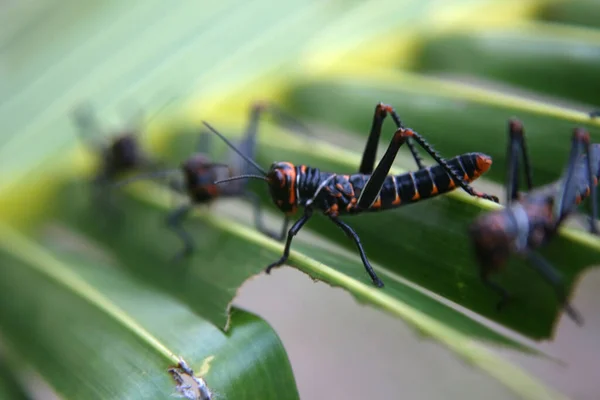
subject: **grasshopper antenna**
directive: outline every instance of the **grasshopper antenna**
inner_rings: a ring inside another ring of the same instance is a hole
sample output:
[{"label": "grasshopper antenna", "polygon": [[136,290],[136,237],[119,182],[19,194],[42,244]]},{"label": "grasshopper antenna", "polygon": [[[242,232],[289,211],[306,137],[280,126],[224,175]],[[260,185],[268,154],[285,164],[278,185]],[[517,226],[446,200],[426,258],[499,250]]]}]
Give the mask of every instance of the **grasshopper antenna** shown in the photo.
[{"label": "grasshopper antenna", "polygon": [[214,182],[215,184],[219,184],[232,181],[250,178],[253,179],[259,179],[267,181],[269,180],[264,176],[260,175],[246,174],[243,175],[235,176],[228,178],[220,180]]},{"label": "grasshopper antenna", "polygon": [[137,117],[135,117],[136,122],[132,124],[139,127],[142,123],[148,125],[163,113],[170,106],[177,100],[181,99],[183,95],[178,95],[172,97],[168,100],[163,103],[158,109],[154,110],[150,116],[144,118],[144,112],[140,109],[139,105],[136,106],[137,112]]},{"label": "grasshopper antenna", "polygon": [[205,126],[211,131],[218,136],[233,150],[245,160],[265,176],[267,176],[267,172],[259,165],[253,160],[245,155],[234,145],[226,138],[208,123],[204,121],[202,121]]},{"label": "grasshopper antenna", "polygon": [[177,100],[181,99],[183,95],[179,95],[173,97],[166,102],[156,110],[154,112],[145,122],[147,126],[150,122],[151,122],[170,106]]}]

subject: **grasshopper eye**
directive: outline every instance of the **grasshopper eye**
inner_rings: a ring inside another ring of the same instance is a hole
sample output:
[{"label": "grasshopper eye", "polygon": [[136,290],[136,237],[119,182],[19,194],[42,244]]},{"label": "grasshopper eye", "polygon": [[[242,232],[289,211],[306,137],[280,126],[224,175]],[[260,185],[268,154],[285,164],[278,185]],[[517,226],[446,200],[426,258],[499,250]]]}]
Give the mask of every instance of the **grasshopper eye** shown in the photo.
[{"label": "grasshopper eye", "polygon": [[286,184],[286,175],[281,171],[276,169],[274,182],[279,184],[279,187],[284,188]]},{"label": "grasshopper eye", "polygon": [[280,210],[287,214],[290,214],[295,212],[297,208],[294,185],[296,172],[295,168],[292,164],[285,162],[281,162],[272,164],[267,176],[269,183],[269,191],[274,202]]}]

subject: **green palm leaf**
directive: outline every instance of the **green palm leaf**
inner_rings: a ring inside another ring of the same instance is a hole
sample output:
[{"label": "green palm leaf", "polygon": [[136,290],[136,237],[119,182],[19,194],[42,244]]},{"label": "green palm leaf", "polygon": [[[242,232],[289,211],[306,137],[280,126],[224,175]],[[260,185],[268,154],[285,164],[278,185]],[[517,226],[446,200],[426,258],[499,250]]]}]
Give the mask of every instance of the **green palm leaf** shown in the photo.
[{"label": "green palm leaf", "polygon": [[[264,322],[249,313],[239,310],[232,311],[233,327],[227,335],[173,298],[156,292],[143,283],[128,277],[118,266],[106,261],[98,249],[98,259],[91,258],[84,239],[79,239],[84,252],[65,249],[65,245],[76,243],[72,232],[62,231],[57,227],[58,232],[51,233],[45,249],[8,228],[2,228],[2,302],[13,306],[0,315],[4,340],[32,364],[53,386],[60,395],[69,398],[145,398],[168,397],[181,391],[168,373],[169,367],[176,367],[183,354],[188,365],[202,374],[203,383],[213,392],[226,397],[298,398],[287,359],[278,338]],[[28,282],[26,286],[15,287],[14,282]],[[227,365],[226,372],[220,365]]]},{"label": "green palm leaf", "polygon": [[[595,105],[599,105],[598,94],[599,87],[596,77],[600,62],[600,34],[595,30],[591,29],[567,27],[560,25],[534,23],[514,28],[496,28],[434,38],[426,43],[416,64],[416,68],[427,72],[475,76],[509,83],[519,87],[533,90],[555,96]],[[480,60],[476,64],[472,60]]]}]

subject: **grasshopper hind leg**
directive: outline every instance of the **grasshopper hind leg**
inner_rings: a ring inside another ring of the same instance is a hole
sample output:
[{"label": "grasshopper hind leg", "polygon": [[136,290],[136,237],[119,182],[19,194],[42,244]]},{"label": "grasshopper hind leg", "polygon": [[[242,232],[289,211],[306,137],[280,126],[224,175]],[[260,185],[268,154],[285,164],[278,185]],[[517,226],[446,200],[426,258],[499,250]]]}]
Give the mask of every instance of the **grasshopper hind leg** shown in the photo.
[{"label": "grasshopper hind leg", "polygon": [[554,289],[559,302],[562,306],[567,314],[573,321],[579,325],[583,325],[583,319],[579,313],[569,304],[567,297],[565,293],[564,283],[558,272],[554,268],[553,266],[542,257],[532,252],[527,253],[527,257],[533,267]]},{"label": "grasshopper hind leg", "polygon": [[193,241],[189,233],[183,228],[182,224],[185,219],[193,207],[191,204],[187,204],[178,208],[171,212],[167,218],[167,226],[180,238],[183,243],[183,248],[175,254],[173,259],[175,262],[193,255],[194,247]]}]

